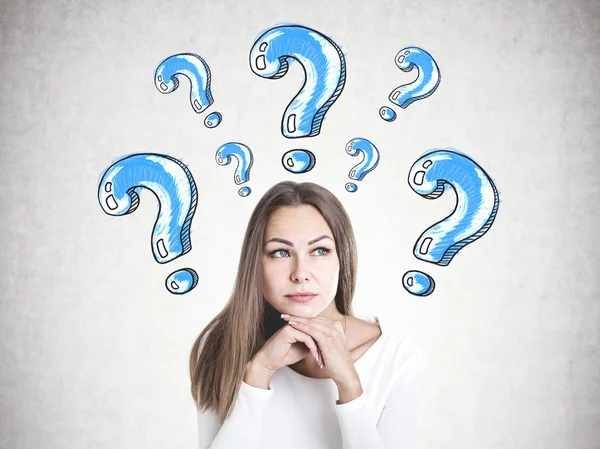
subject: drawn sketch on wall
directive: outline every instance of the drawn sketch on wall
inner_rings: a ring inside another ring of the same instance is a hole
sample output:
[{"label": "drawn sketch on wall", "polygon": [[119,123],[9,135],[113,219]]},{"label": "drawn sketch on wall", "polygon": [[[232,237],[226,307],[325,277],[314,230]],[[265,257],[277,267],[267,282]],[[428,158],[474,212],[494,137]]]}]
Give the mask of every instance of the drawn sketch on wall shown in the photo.
[{"label": "drawn sketch on wall", "polygon": [[[230,164],[233,157],[238,161],[234,175],[234,182],[238,185],[248,182],[250,177],[250,171],[254,161],[254,157],[250,148],[244,144],[236,142],[230,142],[221,146],[217,151],[215,157],[217,164],[223,166]],[[248,196],[251,192],[251,188],[246,186],[238,189],[238,194],[243,197]]]},{"label": "drawn sketch on wall", "polygon": [[[380,159],[380,155],[379,151],[372,142],[364,138],[354,138],[346,144],[345,149],[346,153],[354,157],[356,157],[361,154],[363,155],[363,160],[358,164],[351,168],[348,177],[356,181],[362,181],[368,173],[372,172],[377,166]],[[355,183],[350,182],[345,185],[345,189],[349,192],[356,192],[358,188]]]},{"label": "drawn sketch on wall", "polygon": [[[415,244],[413,252],[418,259],[446,267],[461,249],[480,238],[489,230],[497,214],[500,200],[496,186],[488,174],[471,158],[452,149],[436,149],[420,157],[411,167],[408,177],[408,183],[412,190],[424,198],[432,200],[439,198],[445,191],[452,190],[456,196],[456,202],[452,213],[423,232]],[[403,277],[403,286],[410,293],[420,296],[427,296],[433,292],[435,284],[431,276],[420,271],[407,271]]]},{"label": "drawn sketch on wall", "polygon": [[[155,72],[154,77],[154,83],[159,92],[165,94],[169,94],[175,91],[179,85],[178,77],[182,76],[188,79],[190,84],[190,102],[194,111],[199,114],[205,111],[212,105],[214,101],[211,89],[211,74],[209,66],[203,58],[196,54],[190,53],[180,53],[169,57],[160,63]],[[207,128],[214,128],[220,124],[222,120],[222,115],[218,112],[213,112],[206,117],[204,123]]]},{"label": "drawn sketch on wall", "polygon": [[[405,72],[409,72],[416,68],[417,72],[417,77],[413,82],[402,85],[396,88],[390,93],[389,98],[391,102],[404,109],[414,102],[428,97],[433,94],[439,85],[441,80],[440,70],[436,62],[430,54],[421,48],[417,47],[406,47],[398,52],[394,60],[398,68]],[[396,120],[396,112],[388,106],[382,106],[379,111],[380,117],[386,121],[390,122]]]},{"label": "drawn sketch on wall", "polygon": [[[191,172],[185,164],[169,155],[150,153],[139,153],[120,158],[105,170],[98,184],[98,200],[105,213],[112,216],[121,216],[131,214],[138,208],[140,200],[137,189],[146,189],[154,194],[158,201],[158,215],[151,234],[151,247],[155,261],[162,264],[168,263],[188,253],[192,248],[190,234],[191,223],[197,206],[197,194],[196,185]],[[165,283],[167,290],[174,294],[183,294],[192,290],[197,285],[198,275],[191,267],[171,272]]]},{"label": "drawn sketch on wall", "polygon": [[[288,139],[312,137],[320,133],[323,121],[327,112],[337,99],[344,88],[346,77],[346,67],[345,58],[339,46],[330,38],[313,29],[298,25],[282,25],[267,30],[255,41],[250,51],[249,61],[252,71],[260,77],[275,80],[285,76],[292,62],[297,61],[304,71],[304,82],[298,93],[289,103],[282,117],[281,132]],[[282,165],[290,173],[301,174],[309,171],[316,165],[316,158],[313,152],[303,149],[295,149],[285,153],[282,159]]]},{"label": "drawn sketch on wall", "polygon": [[[283,113],[280,132],[288,139],[308,138],[319,134],[326,114],[342,92],[346,78],[345,56],[338,45],[330,38],[311,28],[295,24],[272,27],[260,35],[251,46],[249,61],[252,72],[261,77],[274,80],[284,77],[295,60],[304,71],[304,82]],[[424,232],[415,244],[414,255],[421,260],[443,266],[447,265],[461,248],[481,237],[493,223],[499,204],[498,193],[490,177],[471,158],[447,149],[431,151],[414,163],[409,174],[409,185],[417,193],[427,199],[436,199],[447,189],[453,189],[457,196],[456,206],[450,215]],[[179,85],[178,76],[185,76],[190,82],[190,102],[195,113],[202,113],[213,103],[210,69],[205,60],[195,53],[180,53],[165,59],[156,69],[154,79],[156,88],[162,93],[172,93]],[[421,47],[409,46],[399,51],[393,61],[404,73],[417,69],[417,78],[412,82],[397,87],[390,93],[389,101],[404,109],[414,102],[429,97],[439,86],[441,79],[439,67],[431,55]],[[99,189],[99,200],[105,212],[114,215],[132,213],[137,206],[136,187],[145,187],[154,192],[158,185],[138,178],[127,186],[131,204],[130,208],[107,206],[115,194],[123,195],[123,191],[111,192],[110,188],[121,164],[131,172],[139,173],[155,155],[138,155],[134,158],[124,158],[107,171]],[[182,228],[181,251],[164,245],[174,237],[160,236],[161,213],[152,240],[156,260],[163,264],[190,250],[189,227],[195,207],[195,186],[189,170],[177,160],[167,156],[161,157],[180,167],[188,178],[181,178],[182,185],[189,185],[190,206]],[[254,159],[253,152],[246,144],[229,141],[218,148],[214,159],[221,166],[229,165],[235,159],[237,163],[233,178],[237,186],[248,182]],[[361,181],[380,164],[380,152],[370,140],[356,136],[345,145],[345,152],[354,157],[362,155],[364,160],[350,169],[348,177],[355,181]],[[316,155],[307,149],[292,149],[282,155],[281,164],[289,173],[300,174],[310,172],[316,166]],[[403,286],[410,294],[427,297],[435,290],[433,277],[419,270],[410,270],[403,275]],[[167,289],[173,293],[190,291],[196,284],[198,276],[190,269],[176,272],[167,279]],[[174,191],[158,190],[159,203],[170,207],[173,201],[166,196],[179,198],[181,186],[171,185]],[[218,126],[222,119],[220,113],[214,112],[205,118],[205,124],[209,129]],[[381,107],[380,116],[387,121],[394,121],[397,115],[390,107]],[[252,191],[248,185],[237,190],[240,197],[247,197]],[[353,193],[359,189],[354,181],[345,184],[346,191]]]}]

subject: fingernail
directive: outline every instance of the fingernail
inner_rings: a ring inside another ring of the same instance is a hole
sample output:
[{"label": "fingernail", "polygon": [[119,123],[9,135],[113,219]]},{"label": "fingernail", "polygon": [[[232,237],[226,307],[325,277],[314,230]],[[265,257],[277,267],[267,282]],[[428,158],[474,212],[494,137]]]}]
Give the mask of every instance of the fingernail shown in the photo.
[{"label": "fingernail", "polygon": [[318,363],[319,359],[318,354],[317,353],[316,360]]},{"label": "fingernail", "polygon": [[294,321],[291,320],[287,322],[291,323],[289,324],[297,325],[298,323]]},{"label": "fingernail", "polygon": [[285,314],[282,313],[281,316],[281,318],[289,318],[290,316],[291,315]]}]

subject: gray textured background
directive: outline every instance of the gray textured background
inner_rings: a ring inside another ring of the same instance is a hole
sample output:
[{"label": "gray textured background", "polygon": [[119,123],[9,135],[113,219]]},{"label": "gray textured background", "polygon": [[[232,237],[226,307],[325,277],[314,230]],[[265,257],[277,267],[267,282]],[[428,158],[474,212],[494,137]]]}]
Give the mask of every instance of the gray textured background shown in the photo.
[{"label": "gray textured background", "polygon": [[[3,2],[0,8],[1,216],[0,444],[4,448],[196,448],[195,410],[189,392],[188,355],[196,335],[224,304],[231,290],[246,221],[258,198],[275,182],[285,179],[319,182],[340,197],[353,219],[360,254],[356,312],[381,316],[391,326],[413,334],[421,343],[427,363],[427,380],[415,448],[503,448],[588,449],[600,447],[599,280],[598,84],[600,7],[598,2],[487,1],[253,2],[99,2],[89,1]],[[450,146],[469,154],[494,178],[502,199],[496,223],[484,237],[463,249],[447,268],[427,264],[412,257],[412,246],[421,232],[447,214],[455,201],[448,196],[428,202],[412,192],[405,181],[411,164],[426,150]],[[247,54],[259,33],[281,22],[294,22],[314,28],[333,38],[346,54],[348,79],[343,93],[327,114],[320,136],[293,142],[280,134],[281,114],[303,79],[297,66],[278,82],[261,79],[250,71]],[[157,210],[153,194],[142,192],[139,210],[124,218],[105,215],[96,200],[98,178],[115,159],[132,152],[161,152],[183,159],[196,178],[199,204],[192,226],[192,252],[164,266],[154,262],[149,241]],[[186,83],[171,95],[161,95],[153,85],[154,70],[164,58],[179,52],[197,52],[209,63],[213,77],[214,106],[225,118],[219,127],[209,131],[190,107]],[[430,51],[441,68],[442,84],[432,96],[399,112],[396,122],[384,123],[376,114],[394,88],[415,78],[395,68],[395,52],[411,44]],[[213,156],[222,143],[238,140],[250,146],[255,154],[248,199],[237,196],[232,166],[218,167]],[[381,150],[381,162],[352,195],[344,190],[350,168],[359,162],[344,152],[346,142],[357,135],[369,138]],[[437,291],[428,298],[413,298],[401,289],[401,274],[410,269],[425,270],[436,279]],[[317,155],[317,168],[302,176],[289,175],[280,165],[281,154],[292,148],[308,148]],[[198,288],[186,296],[174,296],[165,291],[164,280],[175,268],[194,267],[200,276]]]}]

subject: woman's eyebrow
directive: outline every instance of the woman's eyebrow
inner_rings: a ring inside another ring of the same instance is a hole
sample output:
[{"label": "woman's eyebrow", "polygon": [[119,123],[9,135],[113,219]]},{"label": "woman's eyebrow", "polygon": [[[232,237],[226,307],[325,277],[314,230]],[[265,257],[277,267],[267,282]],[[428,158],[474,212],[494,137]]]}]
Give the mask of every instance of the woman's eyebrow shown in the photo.
[{"label": "woman's eyebrow", "polygon": [[[270,242],[278,242],[286,244],[292,247],[295,245],[290,241],[285,239],[274,237],[265,243],[265,245],[269,243]],[[308,245],[311,245],[323,239],[327,238],[333,241],[333,239],[327,235],[322,235],[310,241],[309,240]]]}]

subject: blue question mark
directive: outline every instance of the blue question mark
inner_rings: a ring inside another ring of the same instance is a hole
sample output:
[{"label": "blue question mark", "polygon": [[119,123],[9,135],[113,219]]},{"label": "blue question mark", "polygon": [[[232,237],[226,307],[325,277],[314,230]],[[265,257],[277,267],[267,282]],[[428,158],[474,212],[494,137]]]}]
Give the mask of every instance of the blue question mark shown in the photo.
[{"label": "blue question mark", "polygon": [[[411,167],[407,181],[414,192],[427,199],[437,199],[447,190],[453,189],[456,195],[456,206],[451,214],[422,233],[414,246],[413,255],[421,260],[443,266],[447,266],[453,258],[464,246],[477,240],[489,230],[497,214],[499,203],[499,197],[496,187],[491,179],[480,166],[468,157],[450,149],[435,149],[419,158]],[[435,287],[433,279],[425,273],[418,271],[407,271],[403,277],[403,286],[410,293],[420,296],[426,296],[432,293]]]},{"label": "blue question mark", "polygon": [[[191,85],[190,100],[192,107],[196,113],[200,114],[208,108],[213,102],[213,98],[210,85],[211,81],[211,76],[210,69],[207,63],[198,55],[190,53],[181,53],[169,57],[161,62],[155,72],[154,79],[156,88],[163,94],[168,94],[176,90],[179,85],[178,75],[184,76],[189,79]],[[221,113],[215,112],[206,117],[205,124],[208,128],[214,128],[220,124],[222,118]]]},{"label": "blue question mark", "polygon": [[[221,146],[217,151],[215,157],[217,164],[224,166],[230,164],[233,156],[237,159],[237,165],[234,176],[234,182],[239,185],[249,181],[250,171],[253,164],[253,154],[249,147],[241,143],[235,142],[230,142]],[[251,189],[248,187],[239,188],[238,194],[243,197],[247,196],[251,193]]]},{"label": "blue question mark", "polygon": [[[413,102],[430,96],[437,88],[440,83],[441,79],[439,68],[432,56],[424,50],[418,47],[408,47],[399,51],[395,58],[395,63],[402,71],[407,72],[416,67],[418,71],[417,79],[411,83],[400,86],[393,90],[389,96],[389,100],[402,108],[406,108]],[[382,118],[387,121],[394,121],[396,117],[395,110],[385,106],[380,109],[379,113]]]},{"label": "blue question mark", "polygon": [[[149,153],[141,153],[125,157],[112,164],[104,173],[99,181],[98,200],[104,212],[112,216],[120,216],[129,214],[135,211],[140,203],[137,189],[146,188],[158,198],[159,212],[152,232],[151,245],[155,260],[159,263],[167,263],[191,251],[190,227],[197,203],[196,184],[189,169],[180,161],[168,155]],[[171,273],[165,283],[167,289],[173,294],[185,294],[197,285],[198,275],[191,267]]]},{"label": "blue question mark", "polygon": [[[298,25],[283,25],[268,30],[255,41],[251,49],[249,58],[252,71],[263,78],[278,79],[286,75],[290,62],[298,61],[305,72],[304,82],[299,92],[289,103],[283,115],[281,128],[283,135],[287,138],[313,137],[319,134],[326,113],[340,95],[344,87],[346,76],[346,65],[344,56],[341,50],[333,40],[315,30]],[[298,174],[310,171],[315,165],[316,159],[313,153],[307,150],[296,149],[285,153],[282,159],[282,165],[289,172]]]},{"label": "blue question mark", "polygon": [[[351,156],[355,157],[362,153],[364,157],[362,161],[357,165],[351,168],[349,175],[350,178],[358,181],[362,181],[366,175],[375,169],[379,162],[380,154],[378,150],[369,140],[362,138],[354,138],[348,142],[345,148],[346,153],[350,154]],[[347,183],[344,188],[349,192],[356,192],[359,188],[353,183]]]}]

